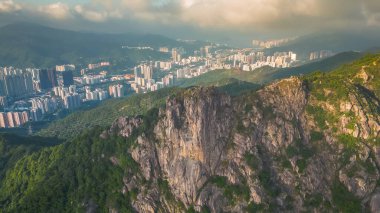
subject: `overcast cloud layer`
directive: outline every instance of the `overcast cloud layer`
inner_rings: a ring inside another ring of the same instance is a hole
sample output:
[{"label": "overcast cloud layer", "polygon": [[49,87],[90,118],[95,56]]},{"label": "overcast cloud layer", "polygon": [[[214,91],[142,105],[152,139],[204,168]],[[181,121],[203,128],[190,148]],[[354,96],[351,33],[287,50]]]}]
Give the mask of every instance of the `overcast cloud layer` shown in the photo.
[{"label": "overcast cloud layer", "polygon": [[186,30],[206,34],[221,32],[234,32],[243,35],[259,34],[271,36],[285,34],[307,33],[331,29],[380,28],[380,0],[374,0],[100,0],[64,1],[58,2],[53,0],[37,1],[42,3],[36,3],[24,0],[0,0],[0,23],[4,24],[16,21],[26,20],[75,28],[83,28],[96,30],[103,29],[107,31],[122,32],[121,26],[126,27],[125,31],[137,30],[155,33],[159,33],[176,29]]}]

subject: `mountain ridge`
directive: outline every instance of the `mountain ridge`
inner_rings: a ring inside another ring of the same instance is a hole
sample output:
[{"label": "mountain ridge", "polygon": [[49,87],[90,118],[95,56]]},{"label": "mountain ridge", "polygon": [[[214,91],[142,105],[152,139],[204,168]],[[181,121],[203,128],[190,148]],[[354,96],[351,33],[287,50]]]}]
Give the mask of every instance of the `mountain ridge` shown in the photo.
[{"label": "mountain ridge", "polygon": [[264,50],[269,53],[287,51],[291,51],[296,52],[298,57],[305,60],[309,59],[310,53],[316,51],[327,50],[336,53],[350,51],[365,51],[375,46],[379,46],[380,44],[377,38],[380,34],[379,30],[374,29],[361,32],[354,32],[342,31],[317,33],[308,35],[301,36],[294,40],[282,46],[278,47],[271,48]]},{"label": "mountain ridge", "polygon": [[[138,61],[150,58],[154,58],[158,59],[169,58],[168,54],[159,53],[155,51],[141,50],[141,51],[135,50],[122,49],[121,46],[150,46],[156,49],[162,45],[170,47],[181,46],[187,49],[197,48],[202,42],[190,45],[191,44],[183,43],[177,41],[160,35],[148,34],[141,35],[137,34],[116,34],[81,32],[61,29],[57,29],[41,25],[22,22],[22,23],[11,24],[0,28],[0,66],[10,66],[25,67],[29,66],[36,67],[44,67],[70,63],[79,64],[88,63],[101,60],[110,60],[128,65],[132,65]],[[144,56],[138,54],[142,51]]]}]

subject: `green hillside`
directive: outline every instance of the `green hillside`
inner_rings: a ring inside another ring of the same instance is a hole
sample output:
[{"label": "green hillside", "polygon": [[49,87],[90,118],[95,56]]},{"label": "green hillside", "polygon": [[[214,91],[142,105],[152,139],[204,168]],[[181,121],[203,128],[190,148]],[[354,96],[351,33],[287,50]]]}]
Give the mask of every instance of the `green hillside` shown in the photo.
[{"label": "green hillside", "polygon": [[[343,117],[347,117],[350,122],[347,124],[347,128],[351,129],[355,129],[355,123],[359,120],[358,116],[352,113],[347,113],[341,112],[342,110],[340,105],[341,103],[350,101],[354,98],[359,102],[363,110],[365,110],[366,117],[371,118],[380,115],[379,101],[380,93],[380,78],[379,55],[368,55],[353,63],[344,65],[330,73],[315,72],[310,75],[304,76],[303,79],[308,82],[308,86],[311,91],[311,105],[308,110],[315,118],[321,131],[331,128],[333,132],[338,132],[338,128],[330,125],[336,123]],[[326,106],[329,106],[328,111]],[[373,141],[378,141],[378,138]],[[371,141],[371,137],[368,141]]]},{"label": "green hillside", "polygon": [[14,135],[15,134],[0,133],[0,180],[3,178],[6,170],[13,167],[16,162],[24,156],[28,155],[41,149],[45,147],[53,146],[59,144],[58,140],[53,138],[31,137],[25,137]]},{"label": "green hillside", "polygon": [[26,23],[17,23],[5,26],[0,29],[0,66],[33,67],[46,67],[61,64],[73,63],[78,65],[93,62],[97,62],[100,60],[108,60],[116,64],[121,64],[128,66],[134,65],[137,61],[157,59],[166,59],[170,57],[168,54],[164,54],[156,51],[146,50],[133,50],[121,47],[124,46],[149,46],[157,49],[161,45],[169,47],[175,47],[182,46],[190,52],[194,49],[198,48],[204,43],[198,42],[191,44],[185,43],[157,35],[148,34],[144,35],[132,34],[105,34],[87,33],[56,29],[34,24]]},{"label": "green hillside", "polygon": [[[125,196],[118,189],[120,183],[125,172],[130,172],[129,168],[133,169],[128,154],[122,150],[127,150],[129,144],[117,139],[109,140],[106,143],[97,137],[100,133],[99,129],[95,129],[84,134],[72,142],[50,148],[44,149],[37,153],[31,154],[18,161],[13,168],[8,170],[5,180],[1,181],[0,203],[1,211],[8,212],[82,212],[91,205],[95,208],[100,207],[101,212],[107,212],[106,209],[109,204],[114,205],[124,212],[130,212],[130,198],[133,192]],[[110,160],[104,161],[104,157],[108,159],[116,153],[120,153],[123,157],[120,167],[114,167]]]},{"label": "green hillside", "polygon": [[113,99],[105,101],[95,108],[89,110],[77,111],[62,119],[55,121],[46,128],[37,133],[37,135],[47,137],[56,137],[67,140],[72,139],[84,131],[92,128],[96,126],[99,126],[103,128],[108,126],[117,118],[124,115],[132,116],[142,114],[151,108],[160,106],[164,104],[167,97],[180,91],[180,88],[166,88],[161,90],[158,92],[152,92],[145,94],[136,94],[129,97],[118,99]]},{"label": "green hillside", "polygon": [[264,77],[267,82],[273,80],[284,78],[292,76],[305,75],[317,71],[327,72],[336,69],[342,65],[347,64],[356,60],[364,56],[366,53],[354,52],[343,52],[328,58],[318,61],[305,64],[297,67],[287,68],[277,70],[277,72],[271,73],[267,76]]}]

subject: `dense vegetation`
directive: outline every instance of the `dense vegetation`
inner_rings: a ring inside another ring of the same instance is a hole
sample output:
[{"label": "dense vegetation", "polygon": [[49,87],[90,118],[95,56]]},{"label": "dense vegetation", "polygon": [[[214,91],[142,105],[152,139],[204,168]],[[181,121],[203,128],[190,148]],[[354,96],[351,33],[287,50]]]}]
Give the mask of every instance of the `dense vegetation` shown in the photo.
[{"label": "dense vegetation", "polygon": [[[82,135],[72,142],[46,149],[28,156],[20,160],[7,174],[5,181],[2,183],[0,193],[0,205],[6,206],[3,210],[7,212],[73,212],[89,208],[96,203],[95,209],[100,204],[103,208],[107,203],[123,210],[128,210],[128,195],[124,196],[119,188],[123,175],[129,164],[128,154],[124,151],[129,144],[123,140],[115,137],[105,142],[98,137],[102,129],[96,128]],[[115,155],[116,150],[122,153],[123,158],[119,159],[124,169],[120,167],[113,165],[109,158]]]},{"label": "dense vegetation", "polygon": [[98,106],[92,109],[83,111],[78,111],[69,115],[65,118],[54,122],[45,129],[43,129],[37,134],[41,136],[52,137],[57,137],[61,139],[69,140],[74,138],[86,129],[90,129],[96,126],[107,127],[117,118],[124,115],[132,116],[142,114],[146,112],[149,109],[163,105],[165,102],[167,97],[180,91],[182,89],[173,87],[175,88],[168,88],[162,89],[158,92],[152,92],[140,95],[133,95],[125,98],[108,100],[102,103]]},{"label": "dense vegetation", "polygon": [[5,133],[1,133],[0,136],[0,182],[3,177],[5,173],[5,171],[12,167],[16,162],[24,156],[28,155],[41,149],[42,148],[51,146],[59,144],[59,141],[53,138],[29,137],[24,137]]},{"label": "dense vegetation", "polygon": [[132,212],[131,201],[137,193],[133,190],[123,191],[122,185],[124,176],[138,173],[138,167],[128,151],[135,142],[138,135],[150,132],[158,118],[158,111],[156,107],[143,114],[144,123],[127,139],[112,134],[103,139],[99,136],[105,129],[100,127],[95,127],[85,132],[69,143],[66,143],[49,148],[42,149],[41,151],[29,154],[19,160],[14,166],[9,168],[4,179],[0,184],[0,206],[4,212],[81,212],[88,211],[107,212],[111,209],[117,209],[123,212]]},{"label": "dense vegetation", "polygon": [[269,75],[266,80],[267,81],[284,78],[292,76],[304,75],[317,71],[325,72],[333,70],[338,68],[342,65],[345,64],[350,63],[362,57],[363,57],[363,53],[355,52],[343,52],[328,58],[318,61],[306,64],[296,67],[289,68],[285,68],[274,73]]}]

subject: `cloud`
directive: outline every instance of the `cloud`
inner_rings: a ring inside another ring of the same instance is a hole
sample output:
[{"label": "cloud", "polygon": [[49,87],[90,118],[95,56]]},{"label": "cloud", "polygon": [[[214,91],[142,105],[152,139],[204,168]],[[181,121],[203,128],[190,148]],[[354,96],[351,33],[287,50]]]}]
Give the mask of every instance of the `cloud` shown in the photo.
[{"label": "cloud", "polygon": [[105,10],[97,9],[91,5],[76,5],[74,8],[75,12],[81,17],[89,21],[96,22],[104,22],[110,19],[119,19],[123,18],[123,14],[117,9],[110,9],[108,12],[105,8],[103,9]]},{"label": "cloud", "polygon": [[370,26],[380,27],[380,4],[378,1],[374,0],[364,0],[364,1],[362,4],[362,14],[366,17],[367,21],[367,24]]},{"label": "cloud", "polygon": [[12,0],[2,0],[4,1],[0,1],[0,13],[10,13],[12,12],[19,11],[23,8],[22,7],[20,4],[16,3]]},{"label": "cloud", "polygon": [[356,3],[349,3],[345,0],[336,0],[332,1],[328,0],[241,0],[237,1],[223,0],[209,0],[205,1],[199,0],[182,0],[183,3],[186,7],[181,12],[180,18],[185,22],[190,23],[194,23],[206,28],[211,27],[223,28],[228,27],[241,30],[257,29],[258,30],[279,30],[321,26],[324,25],[334,25],[345,20],[349,20],[349,16],[355,16],[355,11]]},{"label": "cloud", "polygon": [[[93,0],[92,5],[98,5],[96,12],[98,18],[91,18],[95,20],[101,19],[103,21],[114,18],[130,18],[142,21],[173,25],[189,25],[206,29],[229,29],[243,31],[261,30],[272,31],[321,28],[331,28],[352,26],[363,23],[372,23],[377,21],[380,3],[376,0],[349,1],[345,0],[238,0],[234,1],[228,0],[113,0],[107,1]],[[374,11],[369,11],[366,15],[362,13],[360,7],[365,7],[378,8]],[[121,15],[117,17],[110,17],[110,11],[116,11]]]},{"label": "cloud", "polygon": [[37,9],[37,11],[44,15],[46,15],[49,17],[60,20],[64,20],[70,18],[72,18],[72,14],[70,9],[69,6],[63,3],[59,2],[51,4],[39,6]]},{"label": "cloud", "polygon": [[65,1],[57,2],[53,0],[52,4],[44,5],[18,0],[0,0],[0,12],[9,11],[21,11],[20,13],[31,18],[35,17],[49,21],[46,17],[62,21],[70,19],[67,23],[87,25],[85,27],[103,23],[103,27],[118,23],[137,23],[132,27],[146,30],[155,27],[159,29],[191,29],[204,32],[234,32],[242,34],[293,34],[308,33],[325,30],[346,29],[358,29],[363,26],[367,27],[380,26],[380,5],[379,0],[281,0],[106,0],[100,0],[74,1],[70,4]]}]

